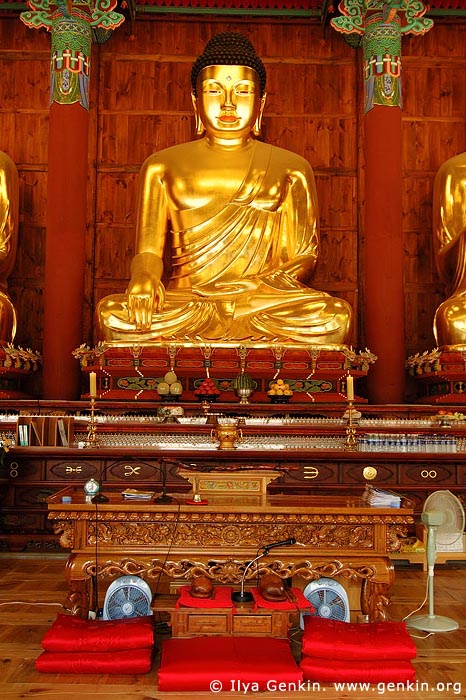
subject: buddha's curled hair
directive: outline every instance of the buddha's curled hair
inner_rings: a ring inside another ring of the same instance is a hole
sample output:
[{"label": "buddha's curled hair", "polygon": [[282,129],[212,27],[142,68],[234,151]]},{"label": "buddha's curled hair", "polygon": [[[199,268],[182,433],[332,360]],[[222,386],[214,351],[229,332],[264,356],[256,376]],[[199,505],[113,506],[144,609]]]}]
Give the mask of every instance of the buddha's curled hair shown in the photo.
[{"label": "buddha's curled hair", "polygon": [[191,73],[191,84],[194,95],[197,95],[197,79],[201,70],[207,66],[214,65],[238,65],[247,66],[255,70],[259,74],[261,95],[265,93],[266,77],[266,71],[263,62],[256,53],[252,44],[246,36],[239,33],[229,32],[223,32],[212,37],[208,42],[203,52],[196,60],[193,65]]}]

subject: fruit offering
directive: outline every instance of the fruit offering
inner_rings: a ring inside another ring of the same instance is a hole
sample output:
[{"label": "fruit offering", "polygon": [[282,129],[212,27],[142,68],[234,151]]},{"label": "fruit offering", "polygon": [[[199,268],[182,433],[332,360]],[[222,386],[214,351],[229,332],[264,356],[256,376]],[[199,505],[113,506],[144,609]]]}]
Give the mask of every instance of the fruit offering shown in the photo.
[{"label": "fruit offering", "polygon": [[450,422],[463,421],[466,419],[466,415],[462,413],[458,412],[452,412],[446,409],[441,409],[437,411],[437,415],[433,417],[435,420],[446,424]]},{"label": "fruit offering", "polygon": [[174,400],[182,394],[182,386],[178,379],[176,374],[171,370],[166,373],[162,381],[159,382],[157,386],[157,391],[159,395],[165,399],[169,399]]},{"label": "fruit offering", "polygon": [[210,378],[205,378],[202,382],[198,388],[194,391],[194,395],[201,400],[214,401],[221,394],[217,387],[214,381]]},{"label": "fruit offering", "polygon": [[276,379],[278,380],[272,382],[268,391],[268,395],[273,397],[276,396],[286,396],[290,397],[293,395],[293,391],[290,389],[290,385],[281,379]]}]

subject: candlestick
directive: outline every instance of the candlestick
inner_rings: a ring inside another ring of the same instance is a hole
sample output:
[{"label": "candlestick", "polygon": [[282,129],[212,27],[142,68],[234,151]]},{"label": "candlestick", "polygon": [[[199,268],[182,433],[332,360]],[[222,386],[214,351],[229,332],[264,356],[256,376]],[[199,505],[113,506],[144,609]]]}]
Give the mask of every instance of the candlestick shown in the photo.
[{"label": "candlestick", "polygon": [[348,400],[348,407],[347,411],[348,419],[346,429],[345,446],[345,450],[353,451],[358,449],[358,443],[356,435],[356,431],[355,426],[353,420],[353,404],[352,400]]},{"label": "candlestick", "polygon": [[[93,396],[90,401],[90,419],[88,428],[87,437],[85,444],[86,447],[98,447],[99,445],[96,434],[97,430],[97,426],[95,418],[95,400]],[[95,379],[95,372],[94,377]]]},{"label": "candlestick", "polygon": [[89,375],[89,394],[91,398],[95,398],[97,393],[96,388],[96,372],[92,371]]},{"label": "candlestick", "polygon": [[352,375],[348,374],[346,379],[347,395],[347,400],[349,401],[353,401],[354,399],[354,380]]}]

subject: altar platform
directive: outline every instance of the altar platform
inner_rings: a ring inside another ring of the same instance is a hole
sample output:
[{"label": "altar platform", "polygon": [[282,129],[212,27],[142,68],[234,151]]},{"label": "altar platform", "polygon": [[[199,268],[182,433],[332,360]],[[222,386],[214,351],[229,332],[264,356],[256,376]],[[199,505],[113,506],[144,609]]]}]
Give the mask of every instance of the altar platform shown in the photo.
[{"label": "altar platform", "polygon": [[0,399],[7,399],[22,400],[30,398],[35,395],[34,382],[40,366],[42,358],[40,354],[34,351],[15,346],[11,343],[0,348]]},{"label": "altar platform", "polygon": [[418,388],[418,402],[425,404],[466,404],[466,348],[452,346],[447,349],[436,349],[412,356],[407,361],[406,365],[411,376],[415,377]]},{"label": "altar platform", "polygon": [[[230,402],[239,401],[235,391],[235,379],[242,371],[252,378],[252,394],[255,401],[271,402],[268,392],[271,383],[280,378],[289,385],[292,395],[288,400],[300,402],[333,403],[346,402],[346,378],[349,372],[355,380],[366,377],[371,365],[378,359],[369,350],[357,351],[345,346],[314,346],[267,344],[222,345],[184,344],[173,343],[123,347],[100,345],[93,349],[81,346],[73,354],[80,362],[83,375],[83,399],[89,396],[89,372],[95,372],[97,380],[97,398],[109,400],[161,400],[157,389],[167,372],[174,372],[181,383],[183,400],[196,400],[196,390],[206,378],[212,378],[217,394],[206,399]],[[358,402],[366,402],[361,396],[354,396]],[[164,397],[175,401],[179,397]],[[276,403],[287,403],[286,398]]]},{"label": "altar platform", "polygon": [[[248,472],[229,473],[229,481],[242,486],[240,490],[230,487],[229,492],[210,493],[201,503],[193,503],[193,495],[173,494],[169,503],[159,503],[156,499],[126,500],[120,490],[106,490],[107,501],[94,503],[86,498],[81,487],[69,486],[48,498],[49,517],[63,547],[71,550],[65,568],[69,591],[65,607],[75,615],[87,618],[91,600],[93,582],[126,574],[137,575],[154,584],[153,594],[161,592],[162,580],[187,582],[201,573],[216,583],[240,588],[244,579],[248,586],[255,584],[258,573],[275,573],[284,579],[305,582],[325,576],[360,584],[360,612],[373,621],[385,619],[394,572],[390,554],[400,548],[400,541],[414,521],[412,507],[388,508],[371,507],[358,496],[314,496],[271,494],[264,495],[264,484],[253,493],[243,491]],[[247,567],[260,549],[270,542],[278,543],[253,567]],[[276,478],[278,473],[265,471],[263,475]],[[278,546],[288,540],[292,546]]]}]

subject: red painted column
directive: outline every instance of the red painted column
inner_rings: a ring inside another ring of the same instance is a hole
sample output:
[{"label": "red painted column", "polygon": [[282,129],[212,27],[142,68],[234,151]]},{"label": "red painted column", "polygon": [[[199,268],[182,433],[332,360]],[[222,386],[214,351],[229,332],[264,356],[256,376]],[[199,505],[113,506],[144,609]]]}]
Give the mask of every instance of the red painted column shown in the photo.
[{"label": "red painted column", "polygon": [[368,376],[367,386],[369,402],[376,404],[404,403],[405,369],[405,341],[402,216],[402,168],[401,17],[387,6],[384,10],[367,11],[364,20],[365,27],[363,44],[364,60],[365,100],[364,147],[365,167],[364,266],[364,287],[365,343],[378,358]]},{"label": "red painted column", "polygon": [[368,398],[371,403],[403,403],[405,380],[405,331],[404,310],[402,204],[402,129],[401,109],[376,105],[365,116],[365,236],[364,245],[366,346],[379,358],[372,367],[368,376]]},{"label": "red painted column", "polygon": [[46,27],[51,34],[51,104],[49,116],[47,203],[46,227],[43,344],[43,398],[48,399],[75,400],[80,398],[80,364],[71,353],[83,343],[83,319],[86,259],[88,156],[89,110],[88,89],[93,30],[101,28],[101,40],[107,40],[113,30],[124,22],[124,16],[114,10],[118,0],[26,0],[30,9],[21,14],[21,20],[30,28]]},{"label": "red painted column", "polygon": [[404,246],[402,225],[402,128],[401,61],[401,41],[403,33],[424,34],[433,26],[432,20],[424,18],[426,9],[421,0],[390,1],[377,3],[366,0],[340,0],[339,7],[342,16],[331,20],[331,25],[342,34],[362,37],[364,66],[365,96],[364,113],[365,198],[364,223],[361,242],[364,250],[364,287],[363,306],[365,335],[364,343],[378,358],[368,374],[368,398],[371,403],[382,404],[404,403],[405,374],[404,255]]},{"label": "red painted column", "polygon": [[87,196],[88,148],[89,115],[88,108],[88,86],[92,40],[90,6],[84,2],[69,2],[67,7],[58,4],[53,7],[51,18],[51,104],[49,118],[45,281],[44,298],[43,377],[43,398],[48,399],[77,400],[80,396],[80,365],[71,353],[83,343],[83,321]]},{"label": "red painted column", "polygon": [[83,321],[85,261],[88,139],[89,113],[78,103],[62,105],[53,102],[50,108],[47,197],[44,320],[43,351],[43,395],[45,399],[77,400],[80,395],[80,364],[71,353],[83,343]]}]

